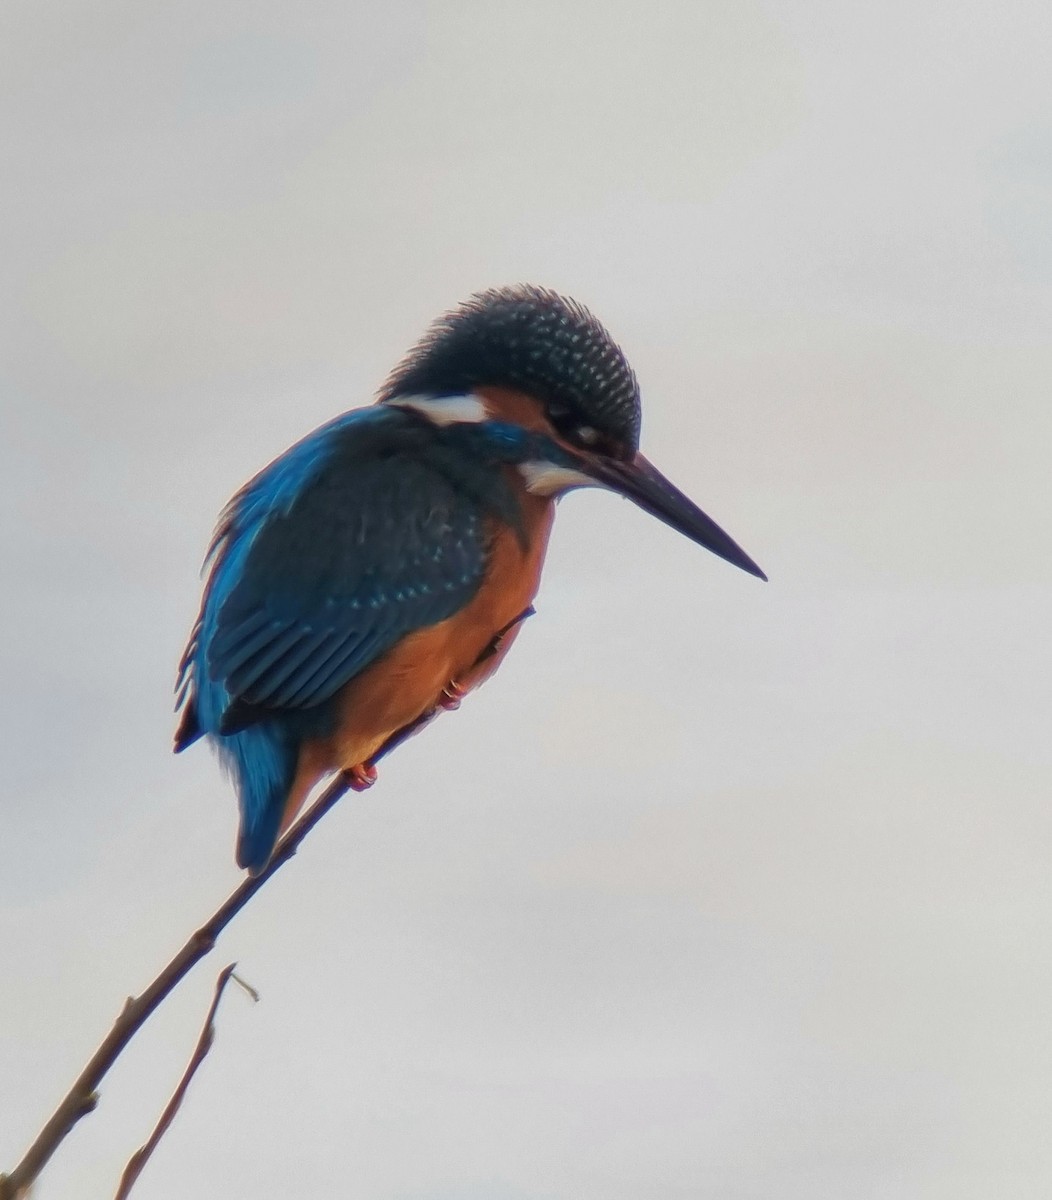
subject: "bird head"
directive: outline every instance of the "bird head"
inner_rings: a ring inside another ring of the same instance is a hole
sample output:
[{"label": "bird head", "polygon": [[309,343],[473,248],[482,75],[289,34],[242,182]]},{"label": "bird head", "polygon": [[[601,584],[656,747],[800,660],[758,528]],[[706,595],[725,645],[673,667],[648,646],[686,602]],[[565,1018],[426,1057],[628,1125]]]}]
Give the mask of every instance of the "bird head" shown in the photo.
[{"label": "bird head", "polygon": [[641,405],[638,382],[622,351],[599,321],[582,304],[546,289],[523,286],[481,292],[437,320],[390,376],[380,393],[379,402],[413,409],[440,427],[461,424],[510,426],[522,432],[522,455],[516,464],[530,492],[555,497],[573,488],[597,485],[622,495],[698,544],[755,576],[767,578],[750,557],[713,521],[639,452]]}]

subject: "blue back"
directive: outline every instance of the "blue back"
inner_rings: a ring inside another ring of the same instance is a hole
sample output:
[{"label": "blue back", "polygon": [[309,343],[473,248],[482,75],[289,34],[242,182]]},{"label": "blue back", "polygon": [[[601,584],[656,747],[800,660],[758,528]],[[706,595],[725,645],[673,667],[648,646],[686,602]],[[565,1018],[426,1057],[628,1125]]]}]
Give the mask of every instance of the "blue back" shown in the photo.
[{"label": "blue back", "polygon": [[226,507],[209,554],[210,569],[200,614],[180,666],[179,703],[185,707],[175,746],[179,750],[206,734],[236,781],[242,818],[237,860],[242,866],[261,867],[273,848],[303,738],[330,733],[340,689],[408,633],[451,617],[476,594],[486,568],[487,514],[518,522],[517,504],[495,463],[519,457],[522,449],[508,427],[494,426],[492,432],[437,430],[417,415],[383,405],[347,413],[300,441],[251,480]]}]

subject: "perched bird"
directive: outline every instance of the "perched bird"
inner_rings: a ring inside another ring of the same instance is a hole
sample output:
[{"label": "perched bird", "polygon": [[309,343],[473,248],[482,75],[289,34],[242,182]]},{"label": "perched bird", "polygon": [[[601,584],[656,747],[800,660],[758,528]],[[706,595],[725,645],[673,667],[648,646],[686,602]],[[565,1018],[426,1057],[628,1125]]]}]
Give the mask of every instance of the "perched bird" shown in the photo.
[{"label": "perched bird", "polygon": [[375,404],[345,413],[304,437],[247,483],[225,507],[205,563],[209,570],[201,608],[179,668],[177,752],[206,735],[233,776],[241,810],[236,862],[254,873],[261,870],[313,787],[326,775],[341,770],[357,790],[373,783],[379,756],[490,675],[508,651],[537,591],[557,498],[571,489],[592,486],[615,491],[737,567],[765,579],[759,567],[709,518],[639,454],[640,396],[635,374],[602,325],[580,304],[546,289],[527,286],[482,292],[439,319],[389,377]]}]

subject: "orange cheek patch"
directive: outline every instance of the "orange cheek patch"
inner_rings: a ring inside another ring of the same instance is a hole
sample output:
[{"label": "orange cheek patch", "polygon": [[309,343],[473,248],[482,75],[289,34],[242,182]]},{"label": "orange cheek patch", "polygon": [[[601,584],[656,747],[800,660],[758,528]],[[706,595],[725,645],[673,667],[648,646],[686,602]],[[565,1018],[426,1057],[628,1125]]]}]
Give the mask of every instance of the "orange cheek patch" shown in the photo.
[{"label": "orange cheek patch", "polygon": [[542,404],[535,399],[515,390],[497,387],[484,387],[477,390],[492,418],[513,424],[530,431],[543,432],[550,435],[554,432],[547,418]]}]

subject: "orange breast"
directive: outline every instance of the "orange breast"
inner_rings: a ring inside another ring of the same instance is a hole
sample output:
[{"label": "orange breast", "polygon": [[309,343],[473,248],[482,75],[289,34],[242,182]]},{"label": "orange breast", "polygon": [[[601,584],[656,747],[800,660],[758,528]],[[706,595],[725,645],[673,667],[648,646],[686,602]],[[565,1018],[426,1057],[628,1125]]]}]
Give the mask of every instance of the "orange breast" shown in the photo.
[{"label": "orange breast", "polygon": [[462,610],[438,624],[409,635],[344,688],[338,698],[339,712],[336,731],[331,737],[306,742],[301,750],[296,781],[289,795],[283,828],[289,825],[311,789],[324,774],[366,763],[391,736],[434,708],[448,684],[454,682],[466,692],[492,675],[516,636],[518,625],[508,631],[493,654],[483,657],[495,638],[528,607],[536,595],[554,514],[554,501],[528,493],[517,471],[507,469],[523,510],[525,547],[513,529],[493,523],[487,573],[475,597]]}]

